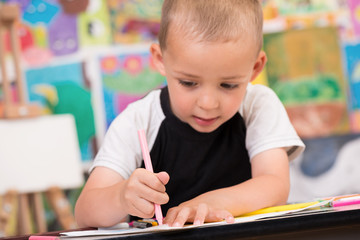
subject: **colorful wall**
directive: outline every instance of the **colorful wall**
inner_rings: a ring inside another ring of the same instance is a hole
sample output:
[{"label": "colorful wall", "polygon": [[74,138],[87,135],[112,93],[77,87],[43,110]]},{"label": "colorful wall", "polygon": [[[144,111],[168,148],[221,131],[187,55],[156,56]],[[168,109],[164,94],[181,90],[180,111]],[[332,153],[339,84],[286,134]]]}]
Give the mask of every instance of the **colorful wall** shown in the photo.
[{"label": "colorful wall", "polygon": [[[21,11],[21,20],[17,27],[17,31],[21,44],[21,57],[28,100],[42,106],[43,112],[49,114],[72,113],[75,117],[78,130],[78,137],[84,163],[91,162],[111,121],[131,102],[140,98],[152,89],[166,85],[164,78],[155,71],[148,50],[150,42],[155,41],[159,28],[159,23],[162,0],[127,0],[123,1],[87,0],[68,1],[58,0],[4,0],[0,2],[19,4]],[[255,82],[267,85],[275,91],[286,107],[290,118],[296,129],[305,142],[312,146],[314,141],[323,142],[329,141],[335,146],[334,151],[320,154],[308,147],[302,167],[305,174],[316,176],[330,169],[336,160],[336,155],[343,145],[359,136],[360,128],[360,2],[355,0],[312,0],[306,1],[262,0],[265,20],[264,29],[264,49],[269,59],[265,70]],[[312,166],[322,166],[315,169]]]}]

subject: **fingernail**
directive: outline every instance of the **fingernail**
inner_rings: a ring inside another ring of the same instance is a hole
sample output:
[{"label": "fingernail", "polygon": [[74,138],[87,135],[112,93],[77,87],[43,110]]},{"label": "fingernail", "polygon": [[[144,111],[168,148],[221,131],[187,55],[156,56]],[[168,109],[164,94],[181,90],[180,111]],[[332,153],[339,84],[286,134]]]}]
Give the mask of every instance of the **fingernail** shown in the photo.
[{"label": "fingernail", "polygon": [[226,220],[226,222],[230,223],[234,222],[234,218],[232,217],[227,217]]},{"label": "fingernail", "polygon": [[180,227],[180,223],[176,222],[171,226],[176,227]]},{"label": "fingernail", "polygon": [[195,220],[193,224],[196,225],[200,225],[201,224],[199,220],[196,220],[196,222]]}]

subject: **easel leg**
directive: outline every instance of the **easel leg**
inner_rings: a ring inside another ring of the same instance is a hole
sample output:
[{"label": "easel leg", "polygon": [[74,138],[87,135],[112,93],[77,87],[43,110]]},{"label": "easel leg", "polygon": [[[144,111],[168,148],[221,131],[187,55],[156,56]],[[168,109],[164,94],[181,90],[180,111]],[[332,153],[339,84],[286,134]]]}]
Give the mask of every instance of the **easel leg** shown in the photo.
[{"label": "easel leg", "polygon": [[19,204],[18,193],[15,191],[8,191],[3,198],[3,209],[8,215],[7,223],[5,226],[5,235],[8,236],[16,235],[17,231],[17,222],[18,208]]},{"label": "easel leg", "polygon": [[46,232],[47,230],[47,225],[46,223],[45,212],[42,197],[41,193],[32,193],[30,194],[29,195],[31,204],[33,208],[33,211],[36,228],[36,232],[41,233]]},{"label": "easel leg", "polygon": [[28,194],[20,194],[19,205],[19,209],[18,218],[19,226],[18,230],[19,230],[18,234],[21,235],[31,234],[32,232],[32,228],[30,212],[29,203]]},{"label": "easel leg", "polygon": [[5,237],[5,226],[8,219],[8,215],[6,213],[3,209],[3,198],[0,194],[0,238],[3,237]]},{"label": "easel leg", "polygon": [[77,228],[77,225],[74,217],[72,213],[70,205],[68,201],[68,200],[64,194],[63,190],[57,187],[53,187],[46,192],[46,195],[49,202],[56,215],[56,216],[64,230],[68,230]]},{"label": "easel leg", "polygon": [[18,196],[17,192],[13,191],[9,191],[9,192],[2,196],[0,196],[0,238],[2,237],[16,235],[17,231],[16,226],[17,228],[16,219],[17,221],[18,203]]}]

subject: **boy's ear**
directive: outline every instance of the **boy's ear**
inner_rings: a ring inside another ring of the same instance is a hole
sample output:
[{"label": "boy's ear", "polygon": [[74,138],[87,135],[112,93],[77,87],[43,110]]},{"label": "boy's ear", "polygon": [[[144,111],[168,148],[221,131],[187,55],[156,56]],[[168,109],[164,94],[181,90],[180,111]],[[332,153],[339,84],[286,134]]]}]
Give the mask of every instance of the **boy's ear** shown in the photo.
[{"label": "boy's ear", "polygon": [[165,68],[164,66],[162,52],[160,47],[159,44],[155,44],[155,43],[150,46],[150,51],[153,61],[154,64],[156,68],[161,75],[165,76]]},{"label": "boy's ear", "polygon": [[252,76],[250,80],[250,82],[256,79],[256,78],[261,72],[264,68],[265,65],[267,61],[267,59],[266,55],[264,51],[260,51],[260,52],[255,63],[253,68],[253,72]]}]

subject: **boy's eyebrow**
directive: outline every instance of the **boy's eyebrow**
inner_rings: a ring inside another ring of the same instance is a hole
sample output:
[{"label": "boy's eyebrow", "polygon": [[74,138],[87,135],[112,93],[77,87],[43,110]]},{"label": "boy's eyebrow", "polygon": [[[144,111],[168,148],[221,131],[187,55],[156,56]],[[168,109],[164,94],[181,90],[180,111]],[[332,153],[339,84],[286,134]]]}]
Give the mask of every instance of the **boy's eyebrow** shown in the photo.
[{"label": "boy's eyebrow", "polygon": [[[223,80],[230,80],[242,78],[245,76],[238,75],[234,75],[232,76],[225,76],[220,78]],[[175,71],[176,73],[181,74],[187,77],[194,78],[199,78],[201,77],[193,74],[192,74],[180,71]]]},{"label": "boy's eyebrow", "polygon": [[193,74],[192,74],[180,71],[174,71],[177,73],[183,75],[187,77],[194,78],[199,78],[201,77]]},{"label": "boy's eyebrow", "polygon": [[226,76],[221,78],[221,79],[226,80],[230,80],[242,78],[245,76],[237,75],[233,75],[235,76]]}]

